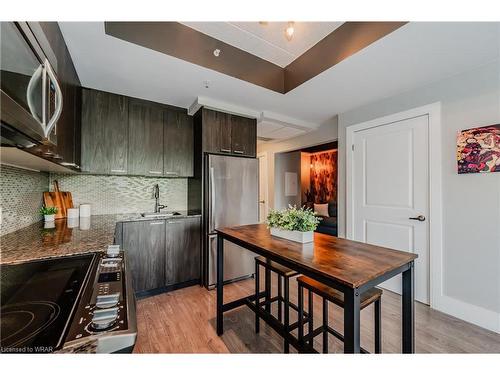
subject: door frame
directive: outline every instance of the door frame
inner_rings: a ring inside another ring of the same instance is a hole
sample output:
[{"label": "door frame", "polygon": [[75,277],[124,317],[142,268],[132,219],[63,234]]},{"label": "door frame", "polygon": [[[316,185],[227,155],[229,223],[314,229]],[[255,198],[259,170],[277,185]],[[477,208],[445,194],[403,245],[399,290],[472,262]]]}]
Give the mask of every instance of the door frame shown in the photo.
[{"label": "door frame", "polygon": [[353,161],[353,144],[355,133],[367,129],[377,127],[404,120],[427,115],[428,119],[428,162],[429,184],[428,188],[429,208],[429,289],[430,294],[429,299],[431,307],[436,308],[442,305],[443,301],[442,233],[442,166],[441,123],[441,102],[436,102],[431,104],[392,114],[353,125],[346,128],[346,238],[353,239],[354,202]]},{"label": "door frame", "polygon": [[[260,178],[261,174],[260,167],[260,158],[264,158],[266,171],[265,169],[265,184],[264,189],[265,193],[264,195],[266,210],[266,217],[269,210],[269,201],[268,197],[269,193],[269,186],[268,179],[269,181],[268,164],[268,156],[267,152],[261,152],[256,155],[257,159],[259,159],[259,191],[260,189],[260,182],[261,184]],[[260,208],[259,210],[259,222],[260,220]],[[259,204],[259,209],[260,207],[260,202]]]}]

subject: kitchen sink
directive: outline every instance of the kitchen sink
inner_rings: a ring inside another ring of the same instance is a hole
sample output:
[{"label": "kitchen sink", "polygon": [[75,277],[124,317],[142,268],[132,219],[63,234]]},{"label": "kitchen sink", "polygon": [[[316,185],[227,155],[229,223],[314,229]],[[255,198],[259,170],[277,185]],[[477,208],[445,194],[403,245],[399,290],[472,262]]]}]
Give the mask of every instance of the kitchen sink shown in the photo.
[{"label": "kitchen sink", "polygon": [[156,217],[160,218],[163,217],[169,217],[182,215],[178,212],[160,212],[158,213],[150,212],[148,213],[141,213],[141,216],[144,217]]}]

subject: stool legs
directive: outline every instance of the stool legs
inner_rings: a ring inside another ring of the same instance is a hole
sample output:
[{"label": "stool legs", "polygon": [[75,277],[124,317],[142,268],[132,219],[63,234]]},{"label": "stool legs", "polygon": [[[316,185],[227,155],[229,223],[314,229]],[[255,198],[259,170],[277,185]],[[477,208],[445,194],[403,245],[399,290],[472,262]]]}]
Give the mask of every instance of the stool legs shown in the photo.
[{"label": "stool legs", "polygon": [[311,290],[308,290],[308,323],[309,321],[308,327],[309,341],[309,345],[313,346],[313,338],[314,340],[313,333],[313,294]]},{"label": "stool legs", "polygon": [[265,308],[266,312],[270,313],[271,311],[271,305],[270,301],[271,297],[271,272],[267,267],[265,270],[265,302],[266,300]]},{"label": "stool legs", "polygon": [[323,353],[328,353],[328,306],[328,302],[324,297],[323,300],[323,331],[322,335],[323,341]]},{"label": "stool legs", "polygon": [[299,284],[298,289],[298,340],[300,344],[303,344],[304,328],[304,322],[303,324],[304,316],[304,300],[303,289]]},{"label": "stool legs", "polygon": [[[278,319],[281,324],[282,321],[282,282],[282,278],[279,274],[278,277]],[[285,308],[286,310],[286,307]]]},{"label": "stool legs", "polygon": [[380,355],[381,351],[382,344],[381,331],[381,299],[379,299],[375,301],[374,305],[375,335],[375,353]]},{"label": "stool legs", "polygon": [[260,321],[259,314],[260,300],[259,296],[260,290],[260,280],[259,269],[259,265],[256,261],[255,264],[255,291],[256,295],[255,304],[256,308],[255,313],[255,332],[259,334],[260,328]]}]

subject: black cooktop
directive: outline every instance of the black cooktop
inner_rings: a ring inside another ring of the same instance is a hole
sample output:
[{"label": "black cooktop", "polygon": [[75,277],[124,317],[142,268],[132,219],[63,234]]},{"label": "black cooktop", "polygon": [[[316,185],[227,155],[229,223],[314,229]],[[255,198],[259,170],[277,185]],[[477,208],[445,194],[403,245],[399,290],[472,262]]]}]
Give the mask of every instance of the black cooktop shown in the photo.
[{"label": "black cooktop", "polygon": [[86,254],[17,264],[0,266],[1,309],[0,314],[0,350],[4,353],[42,353],[51,352],[59,348],[62,343],[75,306],[81,293],[88,272],[93,262],[94,254]]}]

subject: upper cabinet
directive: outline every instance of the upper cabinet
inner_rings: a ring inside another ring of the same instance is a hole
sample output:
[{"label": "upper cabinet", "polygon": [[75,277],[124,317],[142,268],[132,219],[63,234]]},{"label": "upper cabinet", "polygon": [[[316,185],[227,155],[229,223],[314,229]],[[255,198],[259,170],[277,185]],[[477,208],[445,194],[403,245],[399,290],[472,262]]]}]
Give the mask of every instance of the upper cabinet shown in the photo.
[{"label": "upper cabinet", "polygon": [[194,140],[193,127],[193,118],[182,112],[170,110],[164,112],[164,152],[163,156],[164,164],[164,175],[174,177],[193,177],[193,144]]},{"label": "upper cabinet", "polygon": [[248,156],[256,157],[256,142],[257,138],[256,129],[256,120],[239,116],[232,115],[230,116],[231,122],[231,148],[233,153]]},{"label": "upper cabinet", "polygon": [[204,152],[254,157],[256,156],[256,120],[213,110],[202,108],[202,147]]},{"label": "upper cabinet", "polygon": [[108,174],[128,174],[128,101],[126,97],[95,90],[83,89],[82,98],[82,128],[81,139],[82,171],[86,172]]},{"label": "upper cabinet", "polygon": [[182,177],[193,177],[193,126],[192,117],[188,116],[185,110],[157,103],[89,89],[83,89],[82,112],[82,171],[91,173],[151,176]]},{"label": "upper cabinet", "polygon": [[129,174],[138,175],[163,176],[163,139],[164,135],[163,114],[162,106],[145,101],[129,99],[129,115],[128,122],[129,126],[128,139],[128,144]]}]

